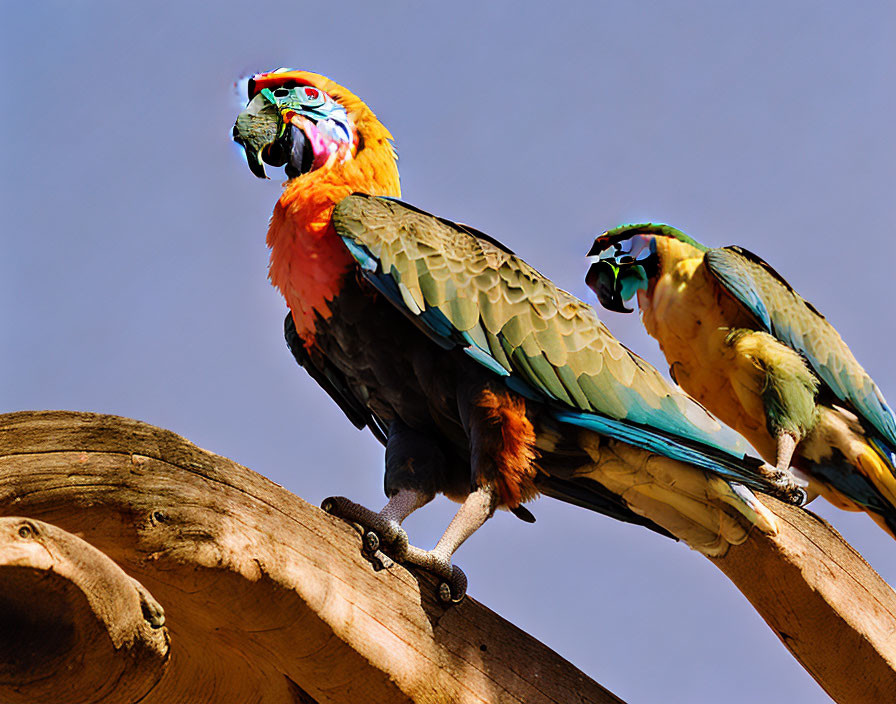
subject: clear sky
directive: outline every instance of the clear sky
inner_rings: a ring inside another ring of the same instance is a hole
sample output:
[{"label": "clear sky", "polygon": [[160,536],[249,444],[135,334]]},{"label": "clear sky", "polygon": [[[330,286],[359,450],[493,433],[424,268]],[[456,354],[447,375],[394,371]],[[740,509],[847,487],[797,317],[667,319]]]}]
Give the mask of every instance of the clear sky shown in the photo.
[{"label": "clear sky", "polygon": [[[592,236],[617,223],[648,220],[669,222],[709,245],[739,244],[762,255],[833,322],[890,399],[896,401],[892,315],[896,168],[896,5],[891,2],[552,2],[147,2],[36,1],[0,3],[0,49],[3,67],[0,211],[3,253],[0,259],[0,401],[4,410],[59,408],[116,413],[170,428],[275,480],[313,503],[340,493],[376,507],[382,503],[382,451],[373,438],[358,432],[292,360],[281,337],[284,303],[266,281],[265,227],[280,186],[253,178],[229,134],[242,100],[233,90],[237,77],[284,65],[323,72],[365,98],[397,138],[405,199],[432,212],[469,223],[502,240],[567,289],[593,302],[582,280]],[[702,556],[649,532],[545,499],[529,505],[539,521],[531,527],[504,513],[489,522],[456,556],[472,582],[470,594],[555,649],[628,702],[828,701],[734,587]],[[865,517],[837,511],[819,501],[811,506],[833,522],[890,582],[896,581],[896,545]],[[642,333],[636,317],[601,313],[617,336],[665,371],[656,344]],[[429,548],[455,508],[443,499],[408,521],[412,541]]]}]

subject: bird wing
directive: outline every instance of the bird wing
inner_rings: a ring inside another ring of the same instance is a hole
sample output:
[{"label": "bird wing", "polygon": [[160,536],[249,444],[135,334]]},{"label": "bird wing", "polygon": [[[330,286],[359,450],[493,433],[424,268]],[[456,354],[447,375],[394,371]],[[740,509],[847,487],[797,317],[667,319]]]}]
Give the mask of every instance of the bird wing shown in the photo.
[{"label": "bird wing", "polygon": [[659,372],[615,339],[589,306],[559,288],[496,241],[466,227],[436,217],[395,200],[356,193],[338,203],[332,222],[368,281],[444,349],[459,348],[525,397],[553,404],[556,419],[584,427],[656,453],[693,464],[760,489],[768,489],[745,466],[743,457],[748,445],[738,434],[723,426],[698,403],[663,379]]},{"label": "bird wing", "polygon": [[736,246],[709,250],[705,255],[705,264],[722,286],[750,313],[756,318],[764,330],[804,356],[815,372],[838,399],[849,404],[861,417],[877,431],[891,448],[896,448],[896,418],[879,389],[851,352],[836,330],[811,304],[806,301],[768,264],[758,256],[742,248]]},{"label": "bird wing", "polygon": [[321,355],[313,355],[304,345],[297,333],[291,311],[288,312],[284,321],[284,333],[287,345],[296,361],[335,402],[354,426],[360,430],[369,428],[378,441],[385,446],[387,442],[388,429],[386,423],[370,410],[362,400],[354,393],[345,377],[338,368]]}]

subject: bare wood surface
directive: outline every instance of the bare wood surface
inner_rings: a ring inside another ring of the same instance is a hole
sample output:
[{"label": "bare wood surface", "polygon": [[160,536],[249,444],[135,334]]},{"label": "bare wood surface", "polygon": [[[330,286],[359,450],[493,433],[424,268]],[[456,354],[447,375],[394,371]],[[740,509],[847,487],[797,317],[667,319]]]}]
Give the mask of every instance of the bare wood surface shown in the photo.
[{"label": "bare wood surface", "polygon": [[[0,416],[0,513],[41,520],[81,536],[143,584],[165,609],[166,630],[170,635],[170,659],[140,704],[225,702],[280,704],[411,702],[439,703],[472,702],[580,703],[621,701],[546,647],[470,598],[458,606],[446,607],[437,601],[435,579],[398,566],[375,573],[360,552],[357,532],[248,469],[199,448],[171,432],[128,419],[95,414],[62,412],[23,412]],[[137,701],[136,690],[117,689],[101,700],[113,704]],[[71,702],[61,678],[49,679],[61,687],[53,695],[27,701]],[[0,680],[0,701],[7,701],[9,679]],[[84,669],[98,670],[97,659],[84,661]]]},{"label": "bare wood surface", "polygon": [[729,550],[725,557],[712,560],[744,594],[789,650],[837,703],[878,704],[896,701],[896,593],[828,523],[809,512],[763,496],[764,503],[778,516],[780,528],[778,535],[769,537],[754,530],[748,541]]},{"label": "bare wood surface", "polygon": [[[172,642],[170,663],[144,702],[437,702],[587,702],[620,701],[552,652],[469,598],[458,607],[444,608],[435,598],[435,580],[399,566],[376,574],[360,555],[358,536],[353,530],[248,469],[200,449],[171,432],[119,417],[67,412],[24,413],[0,416],[0,505],[3,513],[40,518],[85,537],[142,582],[165,605]],[[749,540],[713,562],[737,585],[798,660],[838,703],[896,702],[896,594],[827,523],[808,512],[766,499],[782,525],[777,537],[753,532]]]},{"label": "bare wood surface", "polygon": [[116,696],[134,702],[147,693],[161,677],[168,659],[169,643],[160,608],[150,594],[104,554],[77,537],[54,526],[30,518],[0,518],[0,699],[6,704],[22,704],[47,701],[71,704],[98,704]]}]

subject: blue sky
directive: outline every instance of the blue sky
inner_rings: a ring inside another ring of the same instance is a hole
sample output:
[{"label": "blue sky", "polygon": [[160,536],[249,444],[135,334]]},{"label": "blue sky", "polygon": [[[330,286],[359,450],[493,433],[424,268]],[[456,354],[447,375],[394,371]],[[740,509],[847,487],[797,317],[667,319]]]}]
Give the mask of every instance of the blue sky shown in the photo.
[{"label": "blue sky", "polygon": [[[896,112],[896,7],[893,3],[733,2],[526,3],[514,2],[118,3],[120,2],[8,2],[0,6],[0,49],[6,82],[2,97],[0,310],[5,329],[0,344],[0,395],[4,410],[60,408],[117,413],[161,425],[270,477],[313,503],[340,493],[375,507],[382,503],[382,451],[373,439],[356,431],[293,362],[281,337],[284,304],[267,282],[264,233],[280,184],[254,179],[228,136],[242,99],[233,88],[239,76],[284,65],[323,72],[365,98],[396,137],[405,199],[432,212],[469,223],[504,241],[544,273],[589,302],[583,257],[596,233],[624,221],[668,221],[709,245],[739,244],[762,255],[833,322],[881,387],[895,401],[893,286],[896,154],[892,117]],[[627,701],[829,701],[742,597],[705,558],[648,532],[547,500],[530,505],[539,521],[532,527],[500,514],[458,551],[474,597],[539,638]],[[867,519],[816,502],[811,507],[832,521],[891,583],[896,579],[893,542]],[[656,343],[645,336],[635,316],[600,314],[619,338],[665,371]],[[455,509],[444,499],[408,520],[412,541],[430,547]]]}]

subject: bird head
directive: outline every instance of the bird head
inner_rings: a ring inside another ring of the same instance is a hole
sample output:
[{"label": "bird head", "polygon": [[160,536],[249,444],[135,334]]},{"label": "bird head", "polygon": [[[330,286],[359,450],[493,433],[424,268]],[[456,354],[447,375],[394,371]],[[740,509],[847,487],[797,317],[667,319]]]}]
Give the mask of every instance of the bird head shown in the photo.
[{"label": "bird head", "polygon": [[651,281],[658,275],[661,268],[660,256],[658,252],[658,238],[670,237],[682,241],[703,251],[707,249],[680,231],[667,225],[647,223],[644,224],[625,225],[609,230],[596,238],[588,256],[597,258],[586,275],[586,283],[596,294],[602,306],[612,311],[629,313],[633,311],[623,304],[633,297],[638,290],[648,290]]},{"label": "bird head", "polygon": [[389,143],[391,136],[362,101],[346,89],[324,77],[313,73],[282,68],[253,76],[248,83],[248,105],[238,116],[233,129],[233,139],[244,148],[250,171],[260,178],[267,178],[264,164],[277,167],[284,166],[288,178],[292,179],[307,173],[351,161],[363,146],[365,126],[371,140]]}]

